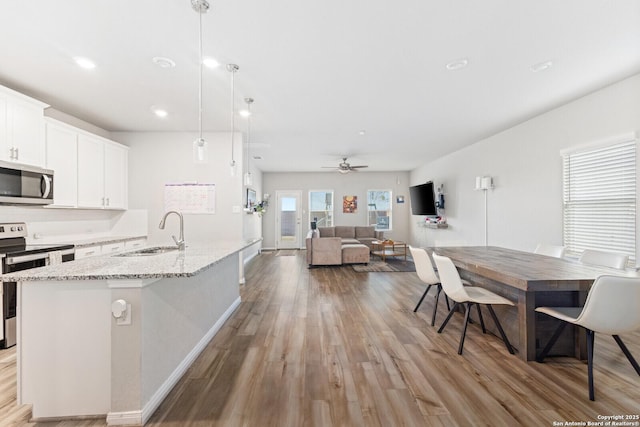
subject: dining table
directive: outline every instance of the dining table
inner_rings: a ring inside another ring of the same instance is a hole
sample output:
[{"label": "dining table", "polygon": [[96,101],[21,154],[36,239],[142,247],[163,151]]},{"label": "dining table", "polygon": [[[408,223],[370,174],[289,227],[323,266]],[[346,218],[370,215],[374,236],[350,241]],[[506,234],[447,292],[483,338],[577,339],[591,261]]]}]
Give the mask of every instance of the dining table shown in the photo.
[{"label": "dining table", "polygon": [[[622,270],[580,263],[577,259],[559,258],[496,246],[428,247],[429,252],[450,258],[457,268],[461,278],[476,286],[484,287],[512,301],[514,306],[498,306],[494,307],[509,339],[517,350],[517,356],[526,361],[534,361],[539,350],[545,345],[556,328],[558,320],[534,311],[536,307],[544,306],[563,307],[579,307],[583,306],[590,288],[595,279],[601,275],[638,276],[638,271],[630,269]],[[554,346],[552,355],[571,356],[586,360],[586,336],[578,327],[566,328]],[[488,323],[487,329],[492,329]]]}]

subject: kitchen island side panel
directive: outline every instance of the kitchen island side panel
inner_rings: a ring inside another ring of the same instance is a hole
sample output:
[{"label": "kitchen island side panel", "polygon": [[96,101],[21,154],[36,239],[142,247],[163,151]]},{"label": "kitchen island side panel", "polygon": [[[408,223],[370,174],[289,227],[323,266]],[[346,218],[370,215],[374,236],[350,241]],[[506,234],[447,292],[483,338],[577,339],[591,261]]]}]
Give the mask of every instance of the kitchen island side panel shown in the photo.
[{"label": "kitchen island side panel", "polygon": [[106,414],[110,408],[111,388],[110,356],[111,352],[111,293],[105,282],[97,281],[52,282],[41,281],[35,282],[19,283],[18,320],[18,370],[19,404],[33,404],[33,419],[55,417],[86,416]]},{"label": "kitchen island side panel", "polygon": [[[142,399],[145,404],[177,366],[210,330],[240,296],[238,266],[239,252],[225,258],[211,268],[192,278],[179,278],[176,283],[160,282],[143,290],[143,304],[145,308],[143,312],[143,387]],[[158,359],[157,353],[169,351],[170,355]]]},{"label": "kitchen island side panel", "polygon": [[132,304],[132,326],[114,326],[112,333],[112,388],[120,392],[112,393],[110,419],[116,419],[117,414],[142,411],[143,418],[153,407],[177,371],[185,366],[185,362],[200,342],[224,317],[239,298],[238,252],[221,260],[209,268],[194,276],[185,278],[177,277],[159,280],[150,285],[139,288],[125,288],[113,289],[112,299],[121,298]]}]

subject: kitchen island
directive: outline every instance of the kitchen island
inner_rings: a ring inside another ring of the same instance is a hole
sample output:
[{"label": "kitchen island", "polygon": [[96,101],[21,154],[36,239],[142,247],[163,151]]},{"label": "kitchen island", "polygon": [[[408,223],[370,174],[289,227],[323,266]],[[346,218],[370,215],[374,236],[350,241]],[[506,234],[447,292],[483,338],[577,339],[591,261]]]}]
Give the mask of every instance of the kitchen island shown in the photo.
[{"label": "kitchen island", "polygon": [[[32,404],[34,420],[105,416],[109,425],[143,425],[240,303],[240,251],[261,241],[256,240],[188,246],[184,251],[173,250],[148,256],[102,256],[4,275],[2,279],[18,281],[18,404]],[[123,307],[127,310],[120,315],[119,310]]]}]

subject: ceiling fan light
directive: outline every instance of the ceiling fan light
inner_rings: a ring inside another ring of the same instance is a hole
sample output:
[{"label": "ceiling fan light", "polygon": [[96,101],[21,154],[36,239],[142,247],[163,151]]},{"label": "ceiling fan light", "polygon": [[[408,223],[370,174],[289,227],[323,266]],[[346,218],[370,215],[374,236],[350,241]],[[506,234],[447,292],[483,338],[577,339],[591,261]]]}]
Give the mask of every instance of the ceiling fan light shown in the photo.
[{"label": "ceiling fan light", "polygon": [[349,169],[338,169],[338,172],[342,174],[346,174],[349,173]]}]

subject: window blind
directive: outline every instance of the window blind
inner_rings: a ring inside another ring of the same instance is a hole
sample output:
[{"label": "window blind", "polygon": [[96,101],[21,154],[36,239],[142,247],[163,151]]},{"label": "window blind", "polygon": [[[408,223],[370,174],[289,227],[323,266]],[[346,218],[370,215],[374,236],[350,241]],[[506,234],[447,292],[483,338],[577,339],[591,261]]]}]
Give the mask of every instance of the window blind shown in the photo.
[{"label": "window blind", "polygon": [[593,249],[627,254],[631,260],[635,260],[636,236],[636,140],[632,139],[606,146],[579,152],[563,154],[563,238],[567,253],[577,255],[585,249]]}]

